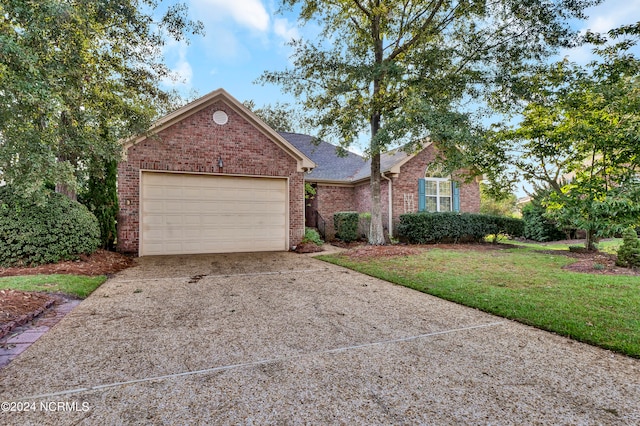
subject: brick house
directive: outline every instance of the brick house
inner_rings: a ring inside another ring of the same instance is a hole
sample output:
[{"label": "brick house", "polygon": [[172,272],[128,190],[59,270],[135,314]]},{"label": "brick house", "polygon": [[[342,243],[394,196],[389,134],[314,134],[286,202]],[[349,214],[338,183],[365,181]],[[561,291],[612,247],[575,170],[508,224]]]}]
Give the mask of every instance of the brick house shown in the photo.
[{"label": "brick house", "polygon": [[[339,211],[370,211],[369,163],[353,152],[343,157],[337,156],[335,146],[322,142],[314,145],[312,137],[293,133],[277,133],[224,90],[218,89],[156,121],[146,134],[127,141],[124,145],[124,158],[118,166],[118,194],[120,206],[118,221],[118,251],[147,255],[269,251],[287,250],[299,243],[304,235],[305,222],[319,215],[326,220],[328,237],[333,233],[333,214]],[[382,160],[383,181],[382,188],[383,212],[388,229],[393,229],[401,213],[420,210],[477,212],[479,208],[479,188],[477,183],[457,184],[449,178],[425,172],[435,156],[435,148],[429,145],[417,154],[410,155],[398,150],[384,154]],[[317,188],[316,197],[305,208],[304,189],[305,180]]]},{"label": "brick house", "polygon": [[[382,174],[381,193],[383,221],[386,232],[393,232],[399,221],[399,216],[404,213],[422,211],[453,211],[479,213],[480,197],[479,182],[468,182],[443,175],[430,166],[437,155],[437,150],[433,144],[427,143],[422,150],[411,155],[400,149],[394,149],[381,155],[381,170]],[[369,212],[371,200],[370,185],[370,161],[354,153],[348,152],[346,156],[338,156],[335,146],[306,135],[280,132],[282,136],[316,163],[317,167],[305,175],[305,180],[317,189],[315,197],[307,203],[306,221],[308,226],[325,225],[327,237],[331,238],[333,234],[333,216],[335,212],[346,211]]]},{"label": "brick house", "polygon": [[118,250],[142,255],[208,253],[287,250],[300,242],[304,234],[304,173],[316,166],[313,162],[221,88],[158,120],[146,134],[128,141],[124,144],[124,158],[118,166],[118,193],[120,208],[118,220]]}]

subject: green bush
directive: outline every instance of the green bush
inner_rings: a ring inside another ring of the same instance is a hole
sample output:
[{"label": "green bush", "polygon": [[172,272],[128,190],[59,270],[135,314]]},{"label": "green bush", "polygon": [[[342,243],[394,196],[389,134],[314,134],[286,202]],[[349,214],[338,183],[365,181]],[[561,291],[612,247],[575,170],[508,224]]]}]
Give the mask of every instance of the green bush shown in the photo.
[{"label": "green bush", "polygon": [[358,231],[359,215],[357,212],[339,212],[334,214],[334,227],[337,238],[347,243],[359,239]]},{"label": "green bush", "polygon": [[635,229],[629,227],[623,234],[623,243],[617,253],[616,265],[626,267],[640,267],[640,240]]},{"label": "green bush", "polygon": [[5,267],[12,266],[29,266],[79,258],[79,254],[91,254],[100,246],[100,232],[97,219],[85,206],[61,194],[51,193],[46,196],[44,203],[40,205],[14,194],[7,186],[0,188],[0,265]]},{"label": "green bush", "polygon": [[79,194],[78,201],[85,205],[94,214],[98,220],[101,234],[101,247],[110,250],[115,250],[115,245],[117,234],[117,217],[119,209],[116,184],[117,178],[117,161],[111,161],[104,163],[97,161],[92,165],[86,190]]},{"label": "green bush", "polygon": [[308,242],[314,243],[319,246],[323,245],[323,241],[320,235],[316,229],[307,227],[306,229],[305,227],[305,234],[302,240],[302,243],[310,243]]},{"label": "green bush", "polygon": [[522,210],[522,218],[524,222],[524,231],[523,236],[528,239],[541,242],[548,241],[554,241],[561,240],[566,238],[566,234],[559,229],[554,222],[551,221],[544,217],[546,209],[535,200],[524,206]]},{"label": "green bush", "polygon": [[514,238],[522,235],[523,224],[521,219],[479,214],[446,212],[436,213],[421,212],[400,215],[400,222],[398,228],[399,235],[409,243],[422,244],[444,242],[482,242],[487,235],[507,234]]}]

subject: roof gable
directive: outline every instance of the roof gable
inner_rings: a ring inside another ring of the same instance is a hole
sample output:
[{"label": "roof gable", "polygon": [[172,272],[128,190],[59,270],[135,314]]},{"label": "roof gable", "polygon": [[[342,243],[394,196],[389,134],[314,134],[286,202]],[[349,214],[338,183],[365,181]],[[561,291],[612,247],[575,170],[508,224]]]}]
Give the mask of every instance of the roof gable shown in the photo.
[{"label": "roof gable", "polygon": [[297,162],[297,168],[299,172],[305,172],[313,169],[316,165],[310,158],[275,131],[241,103],[224,90],[220,88],[190,103],[155,121],[147,132],[143,135],[136,136],[124,142],[123,148],[126,156],[127,149],[160,132],[219,101],[222,101],[277,145]]},{"label": "roof gable", "polygon": [[[307,175],[308,179],[316,181],[347,183],[354,183],[371,178],[371,160],[349,151],[345,157],[339,156],[336,146],[308,135],[284,132],[280,132],[281,136],[288,141],[316,163],[316,168]],[[416,153],[409,154],[401,148],[397,148],[381,154],[381,169],[382,173],[400,174],[400,167],[414,157]],[[424,144],[423,149],[427,148],[431,142]]]}]

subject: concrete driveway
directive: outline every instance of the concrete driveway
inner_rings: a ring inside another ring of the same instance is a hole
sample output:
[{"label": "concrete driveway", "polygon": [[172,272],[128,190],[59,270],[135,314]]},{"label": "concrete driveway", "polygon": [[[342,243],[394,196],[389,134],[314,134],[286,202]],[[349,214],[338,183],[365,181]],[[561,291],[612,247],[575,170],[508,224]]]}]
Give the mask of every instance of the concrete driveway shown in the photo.
[{"label": "concrete driveway", "polygon": [[[608,424],[640,424],[640,362],[378,280],[304,256],[285,253],[140,258],[139,265],[113,277],[0,373],[0,401],[4,401],[0,418],[1,424],[256,424]],[[32,412],[5,412],[7,408]]]}]

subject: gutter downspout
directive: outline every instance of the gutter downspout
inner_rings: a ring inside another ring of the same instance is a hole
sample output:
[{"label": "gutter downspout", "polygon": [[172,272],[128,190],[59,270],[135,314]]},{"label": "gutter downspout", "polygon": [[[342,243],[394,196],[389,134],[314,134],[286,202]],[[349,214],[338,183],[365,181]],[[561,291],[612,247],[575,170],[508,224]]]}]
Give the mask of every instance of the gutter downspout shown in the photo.
[{"label": "gutter downspout", "polygon": [[393,222],[392,199],[392,180],[384,175],[384,173],[380,173],[382,178],[388,181],[388,233],[390,238],[393,238]]}]

